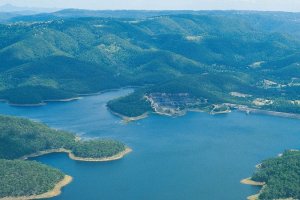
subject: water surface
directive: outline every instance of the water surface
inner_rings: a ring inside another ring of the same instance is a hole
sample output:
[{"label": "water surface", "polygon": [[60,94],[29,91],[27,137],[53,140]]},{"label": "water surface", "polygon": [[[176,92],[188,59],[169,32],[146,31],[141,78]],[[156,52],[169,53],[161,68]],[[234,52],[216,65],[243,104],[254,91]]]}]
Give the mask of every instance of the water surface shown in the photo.
[{"label": "water surface", "polygon": [[70,160],[65,154],[51,154],[34,159],[57,168],[74,177],[74,181],[64,189],[62,194],[52,200],[184,200],[244,200],[248,196],[257,192],[259,188],[239,184],[242,178],[249,177],[254,170],[254,165],[266,158],[275,156],[286,149],[300,148],[300,125],[299,120],[262,115],[247,115],[236,111],[227,115],[209,115],[205,113],[189,113],[185,116],[176,118],[153,115],[146,119],[136,122],[125,124],[117,117],[111,114],[106,107],[106,101],[127,94],[133,90],[123,89],[83,98],[77,101],[65,103],[53,103],[40,107],[13,107],[0,102],[0,113],[26,117],[46,123],[52,127],[75,132],[83,137],[92,138],[96,137],[118,139],[135,150],[123,159],[118,161],[98,163],[89,163]]}]

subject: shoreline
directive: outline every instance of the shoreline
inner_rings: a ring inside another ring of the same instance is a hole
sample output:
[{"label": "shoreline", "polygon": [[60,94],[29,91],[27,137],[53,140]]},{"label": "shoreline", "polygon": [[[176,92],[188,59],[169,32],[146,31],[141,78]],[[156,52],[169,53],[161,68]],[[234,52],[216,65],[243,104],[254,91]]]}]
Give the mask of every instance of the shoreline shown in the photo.
[{"label": "shoreline", "polygon": [[247,178],[246,178],[240,181],[241,184],[249,185],[253,186],[257,186],[262,187],[258,193],[247,197],[247,200],[258,200],[260,194],[263,189],[266,185],[266,183],[264,182],[258,182],[251,180],[251,177]]},{"label": "shoreline", "polygon": [[146,112],[141,115],[134,117],[129,117],[116,112],[112,110],[107,106],[106,106],[109,111],[114,115],[119,117],[126,123],[133,122],[131,121],[136,121],[147,118],[148,116],[148,112]]},{"label": "shoreline", "polygon": [[248,114],[254,113],[255,114],[261,114],[274,116],[281,117],[297,119],[300,119],[300,114],[292,113],[280,112],[276,111],[266,110],[256,108],[252,108],[248,107],[249,106],[234,104],[226,103],[224,104],[230,107],[238,110],[242,112],[246,112]]},{"label": "shoreline", "polygon": [[281,112],[273,111],[264,110],[256,109],[251,109],[250,112],[257,114],[264,114],[274,116],[280,117],[291,118],[296,119],[300,119],[300,114],[290,113]]},{"label": "shoreline", "polygon": [[116,91],[124,89],[131,89],[140,88],[144,86],[126,86],[124,87],[112,89],[108,89],[99,91],[100,92],[82,94],[77,94],[77,96],[69,98],[63,99],[44,100],[43,100],[39,103],[25,104],[11,103],[9,100],[5,99],[0,99],[0,102],[2,102],[6,103],[11,106],[26,107],[34,107],[47,105],[47,102],[67,102],[79,100],[87,96],[93,96],[103,94],[103,93]]},{"label": "shoreline", "polygon": [[247,199],[248,200],[258,200],[259,196],[259,194],[255,194],[255,195],[248,196]]},{"label": "shoreline", "polygon": [[[86,96],[93,96],[102,94],[107,92],[116,91],[123,89],[139,88],[141,87],[135,86],[137,87],[132,86],[130,87],[124,87],[117,89],[109,89],[94,93],[84,94],[78,94],[78,97],[63,99],[43,100],[42,102],[38,103],[28,104],[24,104],[10,103],[9,100],[4,99],[0,99],[0,102],[2,102],[6,103],[11,106],[20,107],[35,107],[44,106],[48,104],[46,103],[57,102],[69,102],[79,100],[85,97]],[[296,119],[300,119],[300,114],[292,113],[281,112],[268,110],[264,110],[257,108],[252,108],[245,105],[234,104],[228,103],[224,103],[224,105],[226,105],[232,108],[248,114],[254,113],[255,114],[261,114],[280,117]],[[122,118],[126,123],[143,119],[148,117],[148,112],[145,113],[141,115],[134,117],[129,117],[118,113],[109,109],[113,114],[118,116]],[[199,109],[184,109],[184,110],[179,113],[181,114],[172,115],[172,114],[160,112],[154,109],[154,113],[161,115],[172,117],[182,116],[186,114],[186,112],[206,112]],[[231,112],[230,108],[229,110],[218,112],[216,112],[212,111],[207,113],[212,115],[223,114],[227,114]]]},{"label": "shoreline", "polygon": [[[290,113],[281,112],[265,110],[258,109],[254,108],[250,108],[247,106],[242,105],[230,104],[226,103],[225,105],[227,105],[231,108],[235,109],[241,112],[244,112],[248,114],[254,113],[252,114],[260,114],[278,117],[281,117],[293,119],[300,119],[300,114]],[[187,112],[205,112],[211,115],[228,114],[232,113],[231,109],[225,111],[217,112],[212,112],[206,111],[199,109],[185,109],[179,114],[174,115],[167,113],[165,113],[154,110],[153,113],[164,116],[171,117],[175,117],[182,116],[186,115]],[[128,123],[128,122],[135,121],[149,117],[148,116],[148,112],[136,117],[129,117],[118,113],[108,108],[111,113],[119,117],[123,120]]]},{"label": "shoreline", "polygon": [[78,161],[89,162],[106,162],[111,161],[118,160],[122,158],[134,150],[130,149],[132,148],[126,147],[124,151],[120,152],[117,154],[109,157],[97,158],[86,158],[78,157],[73,154],[71,150],[68,150],[63,148],[41,151],[37,153],[32,154],[21,157],[20,159],[24,160],[28,160],[27,159],[41,156],[54,153],[67,153],[69,158],[72,160]]},{"label": "shoreline", "polygon": [[263,182],[259,182],[251,180],[251,177],[243,179],[239,182],[246,185],[259,186],[263,186],[267,183]]},{"label": "shoreline", "polygon": [[122,158],[126,155],[133,151],[131,148],[127,147],[126,147],[124,151],[120,152],[117,154],[109,157],[97,158],[84,158],[75,156],[72,152],[69,152],[69,158],[76,161],[91,162],[106,162],[111,161],[118,160]]},{"label": "shoreline", "polygon": [[145,113],[141,115],[136,117],[128,117],[124,116],[122,117],[124,122],[127,123],[134,121],[136,121],[147,118],[148,117],[148,113]]},{"label": "shoreline", "polygon": [[5,101],[2,102],[6,102],[8,105],[16,107],[37,107],[46,105],[46,103],[42,102],[43,103],[31,104],[18,104],[10,103],[10,102],[5,100]]},{"label": "shoreline", "polygon": [[[230,107],[225,104],[213,104],[213,108],[210,112],[209,114],[214,115],[223,114],[227,114],[232,112],[230,108]],[[218,111],[216,111],[214,110],[220,108],[225,105],[226,106],[226,110]]]},{"label": "shoreline", "polygon": [[67,102],[74,101],[82,99],[82,97],[78,96],[80,97],[76,97],[64,99],[60,99],[46,100],[42,101],[46,103],[47,102]]},{"label": "shoreline", "polygon": [[4,102],[11,106],[20,107],[33,107],[44,106],[48,104],[46,103],[53,102],[69,102],[79,100],[83,98],[81,97],[73,97],[75,98],[59,99],[47,100],[43,100],[43,101],[39,103],[27,104],[21,104],[11,103],[7,100],[1,100],[1,102]]},{"label": "shoreline", "polygon": [[60,181],[56,184],[55,185],[53,189],[45,193],[40,194],[36,195],[25,196],[15,197],[8,197],[0,198],[0,200],[29,200],[42,199],[46,199],[51,198],[57,196],[61,194],[63,188],[72,182],[73,178],[71,176],[67,175],[65,175],[65,177]]},{"label": "shoreline", "polygon": [[208,114],[214,115],[218,115],[221,114],[219,115],[224,114],[228,114],[232,112],[230,109],[229,110],[221,111],[216,111],[218,112],[212,111]]},{"label": "shoreline", "polygon": [[[151,107],[154,112],[155,113],[159,115],[167,116],[169,117],[173,117],[182,116],[186,114],[187,109],[181,110],[176,110],[172,108],[166,108],[170,110],[168,111],[173,111],[173,113],[171,112],[164,112],[162,108],[164,107],[157,106],[159,105],[151,98],[146,95],[143,97],[147,100],[146,101],[150,102]],[[159,111],[160,108],[163,111]]]},{"label": "shoreline", "polygon": [[[70,98],[64,99],[43,100],[42,102],[38,103],[28,104],[24,104],[10,103],[9,100],[5,99],[0,99],[0,102],[4,102],[10,105],[10,106],[23,107],[34,107],[47,105],[47,102],[67,102],[79,100],[85,97],[86,96],[93,96],[102,94],[107,92],[116,91],[124,89],[131,89],[140,88],[143,86],[127,86],[119,88],[108,89],[93,93],[81,94],[77,94],[78,96]],[[300,114],[292,113],[281,112],[268,110],[264,110],[257,108],[253,108],[246,106],[248,105],[243,105],[228,103],[223,103],[223,105],[225,105],[231,108],[236,109],[240,111],[245,112],[248,114],[254,113],[257,114],[261,114],[287,118],[300,119]],[[109,109],[112,113],[120,117],[126,122],[136,121],[142,119],[147,118],[148,116],[148,112],[145,113],[139,116],[133,117],[129,117],[118,113]],[[181,114],[174,115],[167,113],[160,112],[155,109],[154,108],[154,113],[161,115],[170,116],[170,117],[177,116],[181,116],[186,114],[186,112],[199,112],[198,109],[184,109],[184,110],[179,113]],[[226,114],[232,112],[229,108],[229,110],[218,112],[214,112],[212,111],[207,113],[214,115],[217,114]],[[200,112],[202,112],[201,109]]]}]

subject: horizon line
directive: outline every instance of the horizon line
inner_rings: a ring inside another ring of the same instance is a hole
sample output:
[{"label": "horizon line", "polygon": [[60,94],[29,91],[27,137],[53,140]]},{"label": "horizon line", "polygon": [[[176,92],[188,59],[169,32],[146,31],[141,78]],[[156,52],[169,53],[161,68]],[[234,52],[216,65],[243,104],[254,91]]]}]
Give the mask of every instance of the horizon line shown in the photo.
[{"label": "horizon line", "polygon": [[300,11],[286,10],[280,10],[254,9],[226,9],[144,9],[130,8],[126,8],[122,9],[122,8],[113,9],[107,8],[100,9],[94,8],[96,9],[91,8],[87,8],[69,7],[51,7],[25,6],[20,6],[9,3],[3,3],[2,5],[0,1],[0,7],[9,6],[10,6],[21,9],[18,11],[0,11],[1,12],[7,12],[5,13],[13,12],[17,12],[35,10],[33,9],[42,10],[53,10],[53,12],[55,12],[65,10],[76,10],[97,11],[151,11],[157,12],[170,11],[191,11],[195,12],[204,11],[233,11],[252,12],[272,12],[293,13],[300,13]]}]

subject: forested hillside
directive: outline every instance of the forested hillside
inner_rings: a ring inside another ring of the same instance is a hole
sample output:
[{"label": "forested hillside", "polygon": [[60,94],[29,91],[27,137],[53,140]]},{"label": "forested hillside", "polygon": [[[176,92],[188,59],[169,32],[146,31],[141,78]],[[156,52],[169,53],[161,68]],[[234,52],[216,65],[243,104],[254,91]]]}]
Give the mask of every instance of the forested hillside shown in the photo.
[{"label": "forested hillside", "polygon": [[[227,11],[90,11],[69,9],[52,13],[22,16],[2,13],[0,17],[0,64],[0,100],[7,101],[12,104],[25,105],[41,104],[53,100],[70,99],[86,94],[127,86],[139,86],[134,93],[109,102],[108,107],[116,113],[131,117],[135,117],[150,111],[170,115],[180,115],[189,110],[200,110],[214,113],[227,113],[233,106],[242,105],[251,108],[300,114],[300,13]],[[78,141],[72,133],[52,129],[43,124],[24,119],[4,116],[0,116],[0,172],[0,197],[38,194],[49,190],[63,177],[62,173],[34,162],[14,160],[30,154],[59,149],[71,153],[76,157],[93,159],[111,157],[126,150],[126,146],[118,141],[106,140]],[[251,179],[261,181],[268,183],[260,193],[259,199],[299,198],[299,152],[290,151],[284,153],[281,157],[265,161]]]},{"label": "forested hillside", "polygon": [[152,109],[145,98],[154,92],[179,94],[187,93],[197,99],[207,99],[207,104],[200,107],[210,107],[214,104],[230,103],[246,105],[252,107],[278,111],[300,113],[299,107],[300,63],[299,57],[300,43],[300,15],[295,13],[266,12],[214,11],[143,12],[139,11],[101,11],[64,10],[58,12],[13,18],[6,23],[0,25],[0,98],[15,104],[37,104],[48,100],[67,99],[88,93],[92,93],[107,89],[118,88],[125,86],[145,86],[132,96],[109,103],[109,107],[114,111],[124,115],[136,116]]},{"label": "forested hillside", "polygon": [[42,194],[47,192],[53,189],[55,184],[56,184],[64,178],[64,174],[58,170],[41,164],[37,162],[32,161],[8,160],[0,160],[0,182],[1,186],[0,191],[0,198],[9,197],[15,197],[35,195]]},{"label": "forested hillside", "polygon": [[100,158],[109,157],[119,153],[125,150],[125,145],[120,142],[111,140],[76,141],[75,135],[71,133],[59,130],[52,129],[41,123],[31,121],[27,119],[4,116],[0,116],[0,159],[16,159],[28,155],[38,153],[42,151],[45,151],[63,148],[72,151],[77,157],[88,158],[91,154],[93,158]]},{"label": "forested hillside", "polygon": [[[21,158],[38,155],[41,153],[60,152],[65,152],[70,153],[72,159],[75,159],[87,161],[94,159],[100,160],[105,159],[109,160],[109,158],[124,152],[126,147],[123,143],[112,140],[99,140],[101,139],[86,141],[76,139],[74,134],[68,132],[52,129],[43,124],[26,119],[6,116],[0,116],[0,198],[5,197],[18,197],[35,195],[39,195],[47,192],[53,189],[56,184],[65,178],[64,174],[58,170],[41,164],[36,162],[19,160]],[[126,154],[125,154],[113,159],[116,159],[120,158]]]},{"label": "forested hillside", "polygon": [[263,200],[276,199],[286,199],[290,198],[295,199],[300,199],[300,187],[299,189],[300,181],[300,151],[290,150],[285,152],[279,157],[266,160],[262,163],[254,174],[252,180],[260,182],[265,182],[266,184],[261,191],[259,195],[259,199]]}]

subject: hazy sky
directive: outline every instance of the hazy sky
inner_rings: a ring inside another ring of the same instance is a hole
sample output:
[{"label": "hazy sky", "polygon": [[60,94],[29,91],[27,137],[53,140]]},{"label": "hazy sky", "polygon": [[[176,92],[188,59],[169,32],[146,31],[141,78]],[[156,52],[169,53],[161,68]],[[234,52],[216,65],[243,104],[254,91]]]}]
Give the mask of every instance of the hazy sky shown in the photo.
[{"label": "hazy sky", "polygon": [[227,9],[250,10],[267,10],[292,11],[296,11],[300,12],[300,0],[0,0],[0,5],[7,4],[7,3],[18,6],[32,7],[71,8],[96,9],[135,9],[158,10],[174,10],[172,9],[181,10],[187,9],[190,10],[218,9]]}]

